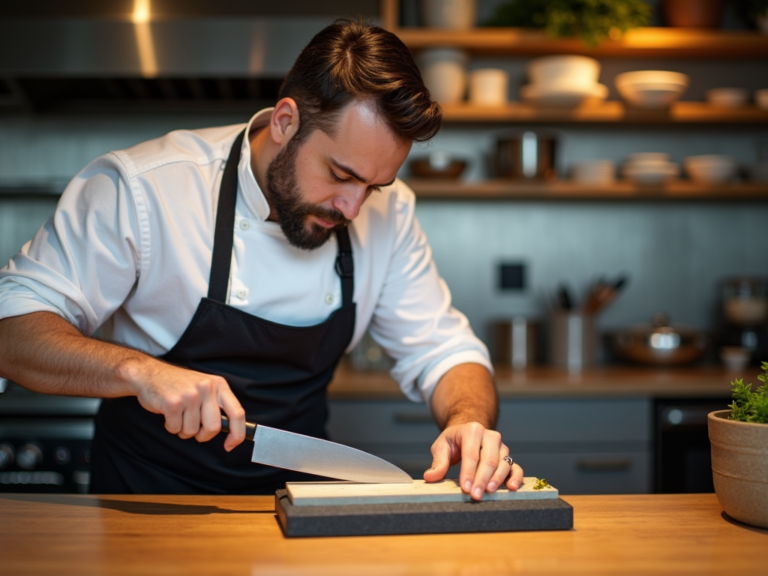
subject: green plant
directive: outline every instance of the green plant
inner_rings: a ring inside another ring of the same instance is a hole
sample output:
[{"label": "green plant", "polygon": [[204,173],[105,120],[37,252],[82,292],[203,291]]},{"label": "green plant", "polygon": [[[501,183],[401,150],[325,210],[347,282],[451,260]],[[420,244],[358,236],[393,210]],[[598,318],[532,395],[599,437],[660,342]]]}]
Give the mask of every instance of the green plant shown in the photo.
[{"label": "green plant", "polygon": [[579,36],[589,47],[595,47],[607,38],[618,39],[629,29],[647,25],[652,12],[651,6],[643,0],[509,0],[497,7],[494,17],[482,24],[486,26],[506,26],[528,28],[543,28],[550,38]]},{"label": "green plant", "polygon": [[729,419],[743,422],[762,423],[768,423],[768,372],[768,362],[763,362],[762,367],[763,373],[757,377],[763,384],[754,391],[751,390],[752,384],[744,384],[742,378],[731,382],[732,388],[732,395],[734,402],[729,405],[732,411]]}]

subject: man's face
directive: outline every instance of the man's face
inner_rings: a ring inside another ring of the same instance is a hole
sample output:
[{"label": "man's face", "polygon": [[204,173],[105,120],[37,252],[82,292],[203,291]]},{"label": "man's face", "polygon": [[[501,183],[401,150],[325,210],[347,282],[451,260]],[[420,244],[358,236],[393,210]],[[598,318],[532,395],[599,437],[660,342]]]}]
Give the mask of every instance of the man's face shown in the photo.
[{"label": "man's face", "polygon": [[330,135],[316,129],[301,144],[291,138],[268,166],[265,191],[273,212],[289,242],[300,249],[314,249],[324,244],[335,230],[345,226],[358,215],[362,203],[380,187],[391,183],[410,150],[410,142],[398,139],[376,114],[372,106],[366,102],[353,102],[341,112],[338,119],[335,134]]}]

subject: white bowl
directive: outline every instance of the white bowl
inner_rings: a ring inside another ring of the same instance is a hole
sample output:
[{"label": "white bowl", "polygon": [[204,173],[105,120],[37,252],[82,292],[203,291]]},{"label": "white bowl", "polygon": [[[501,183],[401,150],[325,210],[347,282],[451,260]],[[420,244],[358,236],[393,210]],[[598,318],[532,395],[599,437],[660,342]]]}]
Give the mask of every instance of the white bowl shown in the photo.
[{"label": "white bowl", "polygon": [[600,184],[609,184],[615,181],[615,161],[599,159],[574,164],[572,171],[572,176],[574,181],[583,183]]},{"label": "white bowl", "polygon": [[462,100],[466,89],[466,69],[467,55],[462,50],[450,48],[436,48],[426,50],[419,54],[417,60],[421,70],[424,82],[433,99],[441,103],[455,103]]},{"label": "white bowl", "polygon": [[755,102],[760,109],[768,110],[768,89],[762,89],[755,91],[754,96]]},{"label": "white bowl", "polygon": [[615,84],[619,92],[626,101],[632,105],[640,108],[655,109],[666,108],[681,97],[688,85],[688,76],[679,73],[664,71],[637,71],[620,74],[616,77]]},{"label": "white bowl", "polygon": [[576,85],[593,85],[597,82],[600,71],[600,65],[598,61],[589,57],[573,55],[551,56],[537,58],[530,61],[527,66],[527,74],[533,85],[547,85],[563,81]]},{"label": "white bowl", "polygon": [[652,165],[646,164],[626,164],[623,170],[624,176],[630,180],[642,185],[659,185],[671,178],[678,176],[679,172],[679,165],[672,163],[667,162]]},{"label": "white bowl", "polygon": [[734,108],[746,105],[748,98],[748,90],[740,88],[717,88],[706,91],[706,95],[707,101],[713,106],[721,108]]},{"label": "white bowl", "polygon": [[736,173],[737,165],[736,161],[729,156],[723,155],[703,155],[687,157],[684,161],[684,167],[691,179],[697,182],[707,184],[713,184],[724,183],[730,181]]},{"label": "white bowl", "polygon": [[520,88],[520,95],[523,100],[536,105],[558,107],[574,107],[586,102],[599,102],[605,100],[608,94],[608,87],[602,84],[594,84],[590,86],[582,86],[561,84],[553,85],[542,85],[530,84]]}]

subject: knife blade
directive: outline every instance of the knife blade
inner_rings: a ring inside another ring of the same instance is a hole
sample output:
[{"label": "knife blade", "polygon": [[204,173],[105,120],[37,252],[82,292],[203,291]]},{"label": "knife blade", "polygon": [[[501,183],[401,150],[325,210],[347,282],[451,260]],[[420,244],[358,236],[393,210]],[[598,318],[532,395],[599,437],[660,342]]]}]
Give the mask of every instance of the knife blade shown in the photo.
[{"label": "knife blade", "polygon": [[[411,483],[412,479],[406,472],[394,465],[380,458],[354,448],[325,440],[252,423],[246,421],[246,438],[255,442],[251,460],[257,463],[337,479],[363,483]],[[229,433],[229,419],[222,415],[222,432]]]}]

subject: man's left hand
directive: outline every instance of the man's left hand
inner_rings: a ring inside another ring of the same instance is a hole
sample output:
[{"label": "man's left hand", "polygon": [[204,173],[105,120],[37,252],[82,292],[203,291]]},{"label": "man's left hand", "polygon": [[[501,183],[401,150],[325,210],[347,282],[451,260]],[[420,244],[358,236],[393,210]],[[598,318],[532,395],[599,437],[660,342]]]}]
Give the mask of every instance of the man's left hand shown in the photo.
[{"label": "man's left hand", "polygon": [[476,500],[480,500],[485,492],[492,493],[500,486],[505,483],[510,490],[516,491],[523,481],[523,469],[515,463],[512,467],[503,459],[509,455],[509,448],[503,443],[500,432],[487,429],[477,421],[446,427],[431,447],[433,459],[432,467],[424,473],[424,479],[428,482],[435,482],[443,479],[451,466],[461,461],[459,481],[462,490]]}]

